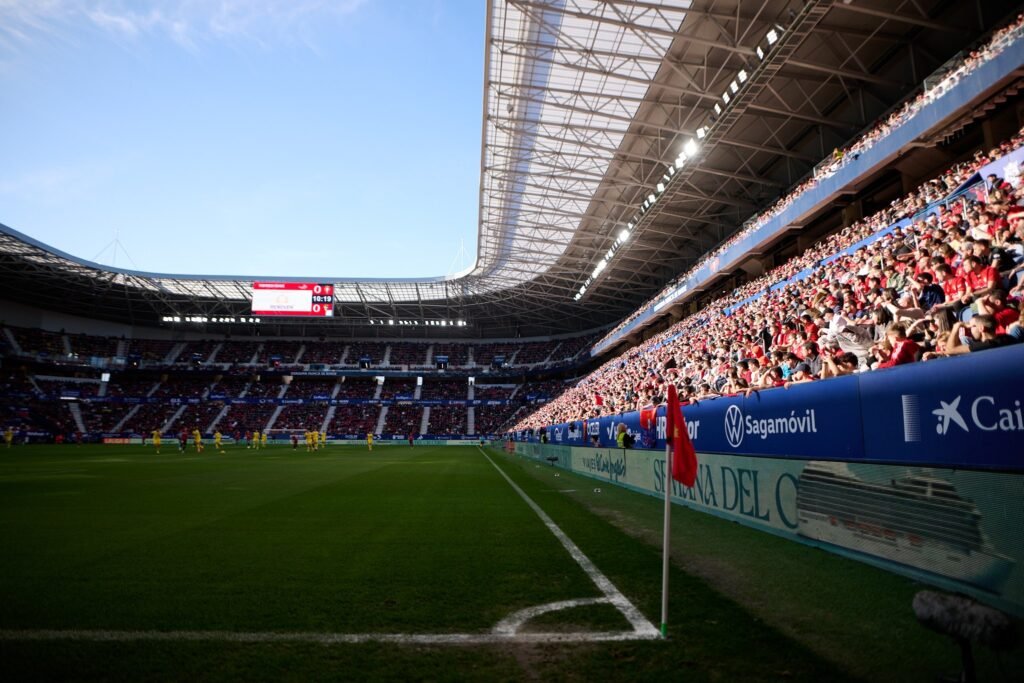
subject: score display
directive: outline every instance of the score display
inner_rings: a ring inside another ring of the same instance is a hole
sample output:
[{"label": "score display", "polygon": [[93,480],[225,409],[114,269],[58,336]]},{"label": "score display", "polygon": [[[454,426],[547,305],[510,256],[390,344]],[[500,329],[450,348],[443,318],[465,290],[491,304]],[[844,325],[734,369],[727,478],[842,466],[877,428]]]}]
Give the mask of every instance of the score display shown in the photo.
[{"label": "score display", "polygon": [[334,316],[334,293],[332,284],[254,282],[252,286],[252,315],[268,316],[325,317]]}]

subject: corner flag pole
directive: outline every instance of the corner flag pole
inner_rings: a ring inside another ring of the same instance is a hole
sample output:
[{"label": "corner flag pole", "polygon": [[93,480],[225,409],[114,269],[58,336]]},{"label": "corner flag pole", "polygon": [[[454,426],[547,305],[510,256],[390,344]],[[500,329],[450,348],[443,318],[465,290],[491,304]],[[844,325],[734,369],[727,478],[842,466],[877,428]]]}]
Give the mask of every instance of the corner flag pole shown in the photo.
[{"label": "corner flag pole", "polygon": [[660,631],[663,638],[667,637],[668,601],[669,569],[670,539],[672,465],[671,448],[671,437],[666,442],[665,479],[665,496],[663,530],[663,565],[661,615]]}]

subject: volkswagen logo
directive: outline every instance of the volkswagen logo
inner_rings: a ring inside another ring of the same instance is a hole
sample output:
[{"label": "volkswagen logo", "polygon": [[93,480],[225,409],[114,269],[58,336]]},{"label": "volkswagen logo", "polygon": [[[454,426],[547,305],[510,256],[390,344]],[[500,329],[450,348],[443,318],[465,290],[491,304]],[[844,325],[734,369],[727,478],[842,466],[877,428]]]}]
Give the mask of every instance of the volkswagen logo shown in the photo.
[{"label": "volkswagen logo", "polygon": [[739,447],[743,440],[744,436],[743,413],[738,405],[733,404],[729,406],[725,414],[724,423],[724,429],[726,438],[729,444],[734,448]]}]

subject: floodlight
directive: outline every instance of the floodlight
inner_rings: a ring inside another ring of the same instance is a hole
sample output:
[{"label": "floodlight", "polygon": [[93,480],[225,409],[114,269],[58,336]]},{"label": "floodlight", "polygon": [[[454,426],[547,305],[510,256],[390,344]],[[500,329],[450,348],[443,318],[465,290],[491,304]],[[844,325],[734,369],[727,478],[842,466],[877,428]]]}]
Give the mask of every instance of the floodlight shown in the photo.
[{"label": "floodlight", "polygon": [[759,59],[763,60],[765,56],[765,54],[763,50],[760,46],[756,46],[756,53]]},{"label": "floodlight", "polygon": [[727,104],[731,101],[731,97],[728,91],[725,91],[722,96],[722,100]]},{"label": "floodlight", "polygon": [[686,155],[681,152],[679,156],[675,159],[675,165],[681,169],[684,165],[686,161]]},{"label": "floodlight", "polygon": [[729,87],[730,91],[734,94],[738,92],[739,86],[736,80],[734,80],[730,83]]},{"label": "floodlight", "polygon": [[686,141],[683,148],[683,152],[689,157],[695,156],[698,151],[699,147],[697,143],[694,139],[691,138]]},{"label": "floodlight", "polygon": [[648,202],[652,205],[656,202],[657,198],[653,193],[648,196]]},{"label": "floodlight", "polygon": [[696,135],[698,139],[702,139],[706,136],[707,132],[707,128],[702,126],[703,127],[699,128],[696,132]]},{"label": "floodlight", "polygon": [[746,71],[741,69],[738,74],[738,79],[740,83],[744,83],[748,80],[748,75]]},{"label": "floodlight", "polygon": [[659,194],[664,192],[665,191],[665,187],[664,183],[659,182],[656,186],[656,190]]},{"label": "floodlight", "polygon": [[722,113],[722,109],[720,104],[716,102],[713,108],[714,108],[715,113],[719,115]]},{"label": "floodlight", "polygon": [[389,319],[388,322],[389,325],[394,325],[394,321],[393,319]]},{"label": "floodlight", "polygon": [[672,176],[674,175],[677,169],[674,165],[670,165],[667,171],[667,175],[671,177]]},{"label": "floodlight", "polygon": [[772,45],[779,40],[779,35],[775,28],[771,28],[768,32],[766,37],[769,45]]},{"label": "floodlight", "polygon": [[624,229],[619,233],[619,238],[623,243],[627,241],[630,235],[629,231],[625,229]]}]

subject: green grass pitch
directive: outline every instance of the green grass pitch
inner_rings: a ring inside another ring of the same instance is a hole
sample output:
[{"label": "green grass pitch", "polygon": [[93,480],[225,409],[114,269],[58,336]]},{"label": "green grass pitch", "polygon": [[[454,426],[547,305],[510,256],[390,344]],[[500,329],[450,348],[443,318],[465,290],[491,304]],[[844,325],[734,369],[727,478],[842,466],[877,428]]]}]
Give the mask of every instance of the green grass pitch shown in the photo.
[{"label": "green grass pitch", "polygon": [[[886,656],[850,657],[840,644],[852,631],[835,618],[821,625],[826,635],[801,633],[816,612],[777,586],[766,586],[756,601],[744,597],[745,581],[782,582],[782,577],[746,566],[750,553],[775,553],[781,564],[806,560],[805,572],[849,571],[887,601],[913,594],[908,581],[686,510],[676,512],[681,553],[702,533],[716,534],[704,560],[723,563],[727,583],[680,563],[672,572],[670,638],[664,641],[467,644],[248,642],[185,636],[156,641],[96,642],[97,632],[264,634],[485,634],[515,611],[564,600],[601,597],[595,583],[477,447],[334,446],[313,454],[279,445],[257,452],[229,445],[224,453],[180,454],[166,443],[160,456],[149,446],[27,446],[0,452],[0,677],[4,680],[339,680],[645,680],[838,680],[881,677]],[[593,481],[487,449],[487,455],[534,501],[652,623],[659,618],[660,558],[657,538],[660,502],[606,485],[595,495]],[[521,633],[589,634],[631,629],[620,611],[600,603],[548,613],[527,622]],[[906,642],[931,654],[934,666],[956,666],[942,641],[902,622]],[[885,615],[858,615],[856,602],[843,598],[833,609],[886,624]],[[83,639],[26,637],[54,630],[87,634]],[[900,675],[908,669],[896,652],[889,659]],[[773,602],[782,607],[779,618],[771,617]]]}]

